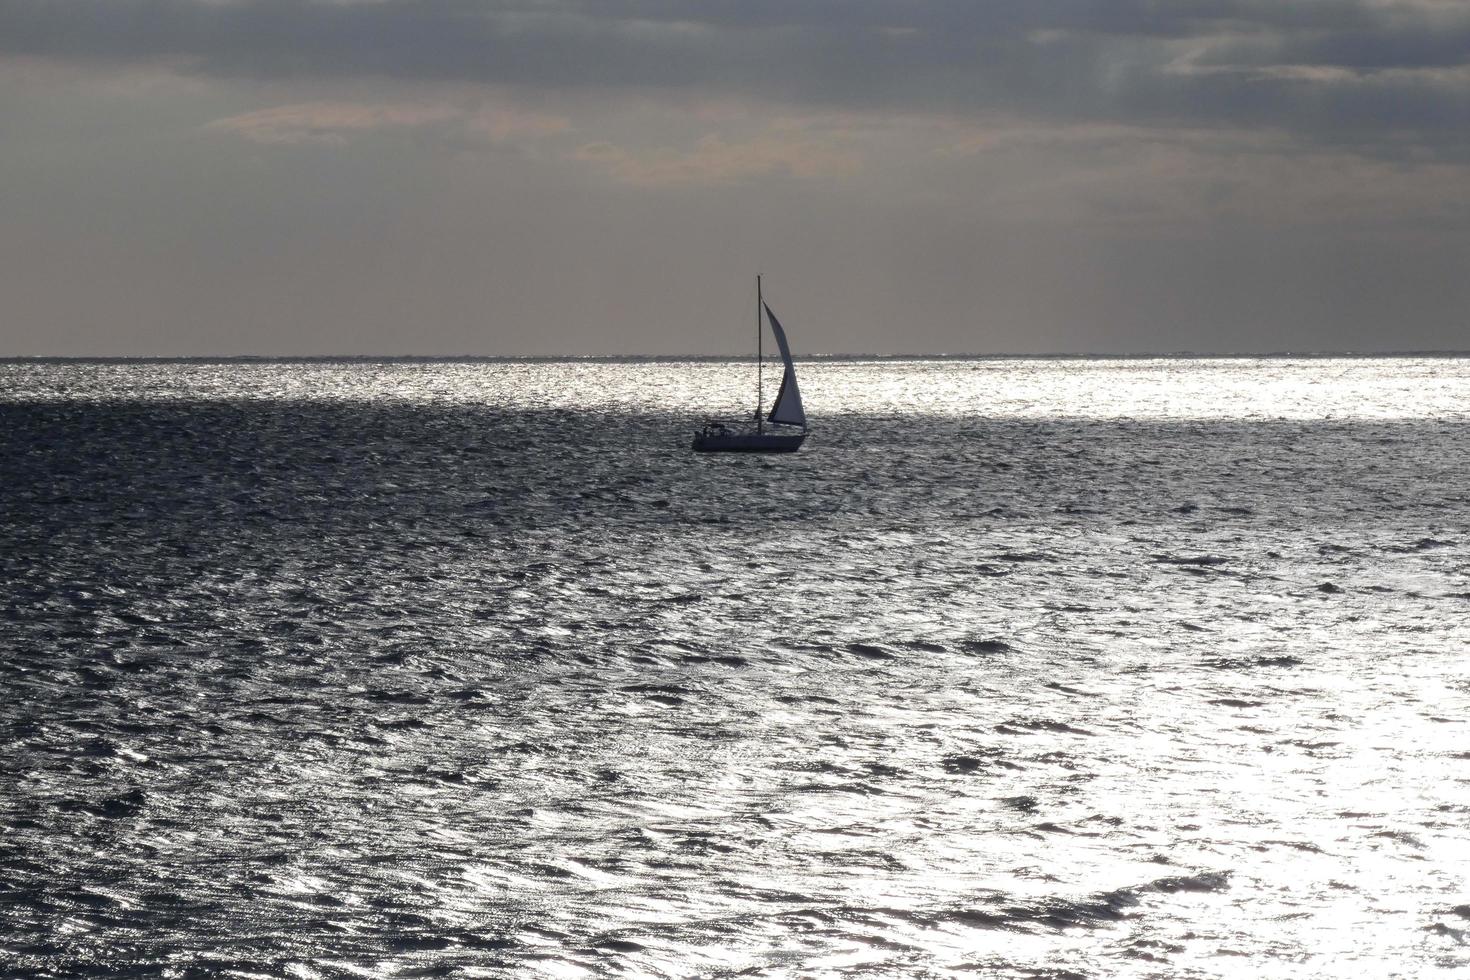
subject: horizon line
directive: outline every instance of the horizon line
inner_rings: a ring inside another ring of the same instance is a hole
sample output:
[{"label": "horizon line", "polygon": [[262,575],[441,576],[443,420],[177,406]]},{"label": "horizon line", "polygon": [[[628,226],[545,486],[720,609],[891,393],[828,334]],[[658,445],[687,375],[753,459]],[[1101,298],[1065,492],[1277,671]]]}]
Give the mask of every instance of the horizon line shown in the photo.
[{"label": "horizon line", "polygon": [[[749,354],[464,354],[437,355],[421,354],[290,354],[0,355],[0,364],[68,363],[446,363],[512,363],[597,362],[611,363],[752,362],[757,359]],[[942,360],[967,361],[1065,360],[1286,359],[1461,358],[1470,356],[1470,349],[1399,350],[1209,351],[1161,351],[1118,353],[1089,352],[1001,353],[884,353],[862,352],[810,353],[795,356],[795,361],[923,361]]]}]

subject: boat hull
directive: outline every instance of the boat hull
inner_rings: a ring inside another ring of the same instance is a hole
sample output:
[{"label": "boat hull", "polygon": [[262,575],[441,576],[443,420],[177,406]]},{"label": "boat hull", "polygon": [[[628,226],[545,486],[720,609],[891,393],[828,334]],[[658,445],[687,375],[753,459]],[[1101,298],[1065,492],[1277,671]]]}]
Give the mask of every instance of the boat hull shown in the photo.
[{"label": "boat hull", "polygon": [[790,453],[798,450],[806,437],[805,432],[794,434],[754,433],[702,433],[695,436],[692,448],[698,452]]}]

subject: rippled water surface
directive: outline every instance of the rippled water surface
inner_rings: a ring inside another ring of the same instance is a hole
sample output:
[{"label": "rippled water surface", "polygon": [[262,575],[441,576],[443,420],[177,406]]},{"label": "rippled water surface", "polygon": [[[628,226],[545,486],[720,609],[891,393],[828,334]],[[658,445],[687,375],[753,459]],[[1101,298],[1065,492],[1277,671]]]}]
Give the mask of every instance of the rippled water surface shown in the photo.
[{"label": "rippled water surface", "polygon": [[7,976],[267,977],[552,976],[1422,977],[1470,972],[1470,413],[1470,360],[1404,359],[821,362],[801,366],[814,433],[795,457],[695,456],[686,447],[695,421],[750,399],[750,366],[730,363],[0,363],[0,970]]}]

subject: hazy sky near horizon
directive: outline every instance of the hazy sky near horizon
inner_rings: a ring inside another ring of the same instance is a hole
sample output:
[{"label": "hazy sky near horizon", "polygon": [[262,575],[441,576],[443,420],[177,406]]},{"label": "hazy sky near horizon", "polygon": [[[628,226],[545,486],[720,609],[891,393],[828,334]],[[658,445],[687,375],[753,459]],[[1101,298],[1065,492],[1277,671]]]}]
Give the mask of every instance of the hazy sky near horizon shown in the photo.
[{"label": "hazy sky near horizon", "polygon": [[800,352],[1074,352],[1470,349],[1470,2],[1462,0],[277,0],[0,0],[0,355],[744,353],[752,344],[756,271]]}]

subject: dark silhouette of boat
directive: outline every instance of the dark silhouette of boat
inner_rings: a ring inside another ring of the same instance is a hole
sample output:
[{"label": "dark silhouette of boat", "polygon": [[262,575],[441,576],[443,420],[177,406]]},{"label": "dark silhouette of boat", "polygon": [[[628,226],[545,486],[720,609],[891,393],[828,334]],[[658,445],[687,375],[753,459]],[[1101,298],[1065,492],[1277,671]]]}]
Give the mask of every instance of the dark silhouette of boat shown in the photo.
[{"label": "dark silhouette of boat", "polygon": [[[748,422],[708,421],[695,436],[692,448],[700,452],[794,452],[799,449],[807,435],[807,423],[788,342],[782,325],[762,299],[761,276],[757,276],[757,397],[753,428]],[[762,313],[776,340],[784,365],[784,371],[780,388],[769,413],[763,417],[763,328]],[[774,428],[767,430],[767,422]]]}]

